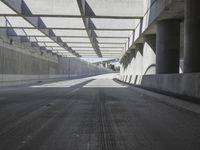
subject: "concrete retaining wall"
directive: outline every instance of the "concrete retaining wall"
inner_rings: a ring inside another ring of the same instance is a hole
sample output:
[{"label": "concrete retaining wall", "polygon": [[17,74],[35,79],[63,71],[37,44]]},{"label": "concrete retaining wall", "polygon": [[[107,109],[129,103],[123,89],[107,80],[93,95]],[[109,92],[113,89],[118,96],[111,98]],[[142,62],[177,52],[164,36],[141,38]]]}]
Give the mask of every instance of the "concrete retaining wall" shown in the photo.
[{"label": "concrete retaining wall", "polygon": [[4,39],[0,39],[0,86],[13,85],[28,83],[47,80],[58,79],[63,79],[75,77],[86,76],[110,72],[104,68],[95,66],[95,65],[89,63],[79,59],[80,58],[65,58],[59,57],[50,53],[44,52],[42,53],[38,50],[25,45],[19,44],[11,44]]}]

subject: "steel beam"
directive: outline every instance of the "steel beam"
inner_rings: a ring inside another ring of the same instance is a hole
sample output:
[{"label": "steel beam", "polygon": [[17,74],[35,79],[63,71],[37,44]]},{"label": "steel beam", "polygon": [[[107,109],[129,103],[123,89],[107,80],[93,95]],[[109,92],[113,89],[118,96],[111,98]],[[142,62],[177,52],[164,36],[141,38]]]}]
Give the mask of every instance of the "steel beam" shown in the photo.
[{"label": "steel beam", "polygon": [[94,43],[95,40],[95,42],[97,41],[96,37],[92,37],[91,35],[95,36],[95,34],[94,30],[91,29],[96,29],[95,25],[92,22],[90,18],[86,18],[83,16],[86,16],[88,14],[95,16],[95,14],[89,6],[86,1],[87,0],[77,0],[78,5],[81,13],[82,19],[84,23],[85,28],[86,30],[91,43],[98,57],[102,57],[101,52],[99,48],[98,44]]},{"label": "steel beam", "polygon": [[[27,14],[31,16],[33,15],[24,1],[25,0],[0,0],[15,12],[17,13],[17,15],[22,17],[28,22],[35,28],[39,30],[43,33],[44,33],[48,38],[50,33],[49,31],[40,17],[26,17],[25,15]],[[80,56],[76,54],[78,53],[72,53],[76,56]],[[53,41],[57,43],[58,42],[54,40],[56,39],[52,39]]]}]

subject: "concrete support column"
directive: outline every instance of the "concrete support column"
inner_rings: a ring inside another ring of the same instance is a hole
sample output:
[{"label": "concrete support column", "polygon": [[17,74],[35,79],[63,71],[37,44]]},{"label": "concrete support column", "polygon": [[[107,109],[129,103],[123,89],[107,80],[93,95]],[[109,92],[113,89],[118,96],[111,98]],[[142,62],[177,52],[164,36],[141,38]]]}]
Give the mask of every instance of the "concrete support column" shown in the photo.
[{"label": "concrete support column", "polygon": [[142,75],[143,69],[143,43],[140,43],[136,44],[136,49],[135,47],[136,54],[135,59],[136,57],[135,68],[134,68],[136,71],[135,70],[136,74],[137,75]]},{"label": "concrete support column", "polygon": [[200,9],[199,11],[200,5],[200,0],[185,0],[185,34],[184,45],[185,49],[184,54],[184,71],[185,73],[200,72]]},{"label": "concrete support column", "polygon": [[129,77],[129,55],[127,53],[125,58],[127,59],[125,59],[126,63],[125,65],[126,69],[125,77],[126,75],[125,79],[125,82],[127,82]]},{"label": "concrete support column", "polygon": [[123,70],[122,71],[122,76],[124,82],[125,79],[125,70],[126,72],[125,67],[125,60],[123,60],[122,66]]},{"label": "concrete support column", "polygon": [[135,50],[131,50],[130,53],[131,60],[130,61],[130,74],[133,75],[133,62],[135,58]]},{"label": "concrete support column", "polygon": [[135,53],[134,50],[130,50],[130,63],[129,61],[130,65],[129,67],[130,73],[130,77],[129,82],[130,84],[133,78],[133,70],[134,66],[133,68],[134,63],[133,65],[135,57]]},{"label": "concrete support column", "polygon": [[132,59],[131,62],[131,74],[134,75],[135,75],[135,70],[136,72],[135,67],[135,59],[136,53],[135,49],[132,49],[131,52]]},{"label": "concrete support column", "polygon": [[129,57],[127,53],[126,56],[126,76],[128,76],[128,69],[129,61]]},{"label": "concrete support column", "polygon": [[152,34],[153,35],[145,35],[144,37],[144,41],[143,56],[143,73],[144,75],[151,74],[155,74],[156,72],[156,35]]},{"label": "concrete support column", "polygon": [[151,48],[155,53],[156,51],[156,35],[154,34],[150,34],[152,35],[146,35],[144,36],[144,40]]},{"label": "concrete support column", "polygon": [[128,68],[127,66],[128,70],[128,74],[130,77],[131,73],[131,62],[132,58],[130,57],[132,57],[130,52],[129,52],[127,57],[128,61],[127,59],[128,63]]},{"label": "concrete support column", "polygon": [[123,80],[124,69],[123,64],[124,63],[120,62],[120,80]]},{"label": "concrete support column", "polygon": [[156,73],[159,74],[160,74],[179,73],[179,62],[180,44],[180,20],[179,20],[169,19],[171,20],[166,20],[160,21],[157,23],[156,40]]}]

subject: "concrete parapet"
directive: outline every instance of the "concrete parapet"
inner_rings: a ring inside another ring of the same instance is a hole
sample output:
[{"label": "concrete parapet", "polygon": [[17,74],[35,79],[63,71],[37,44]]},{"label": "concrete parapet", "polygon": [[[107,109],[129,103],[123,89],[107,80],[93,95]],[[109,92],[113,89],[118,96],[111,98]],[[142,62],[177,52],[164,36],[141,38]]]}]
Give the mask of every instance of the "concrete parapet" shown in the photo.
[{"label": "concrete parapet", "polygon": [[109,70],[89,63],[78,58],[68,57],[70,58],[59,57],[51,55],[47,53],[42,54],[34,51],[38,51],[37,50],[27,46],[18,44],[19,43],[11,44],[4,40],[6,39],[1,39],[0,42],[0,86],[15,85],[30,83],[34,83],[40,81],[50,80],[57,79],[64,79],[84,76],[90,76],[95,74],[108,73]]},{"label": "concrete parapet", "polygon": [[149,75],[133,75],[132,77],[132,81],[128,83],[130,84],[154,91],[163,93],[167,95],[170,95],[180,97],[184,99],[186,98],[188,100],[194,101],[198,103],[200,103],[200,99],[199,101],[200,95],[200,73],[193,73],[189,74],[169,74]]}]

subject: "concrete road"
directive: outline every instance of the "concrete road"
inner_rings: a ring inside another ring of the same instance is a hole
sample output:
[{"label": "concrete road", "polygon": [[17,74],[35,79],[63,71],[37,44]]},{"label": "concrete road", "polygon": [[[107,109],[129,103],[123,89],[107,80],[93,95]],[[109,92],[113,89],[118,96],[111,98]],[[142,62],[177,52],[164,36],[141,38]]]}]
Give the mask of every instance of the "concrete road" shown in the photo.
[{"label": "concrete road", "polygon": [[0,89],[0,150],[200,150],[200,117],[196,114],[161,102],[151,97],[128,88],[112,80],[112,74],[81,79],[45,84],[30,86],[7,88]]}]

